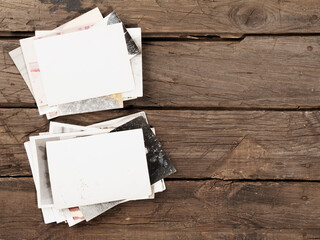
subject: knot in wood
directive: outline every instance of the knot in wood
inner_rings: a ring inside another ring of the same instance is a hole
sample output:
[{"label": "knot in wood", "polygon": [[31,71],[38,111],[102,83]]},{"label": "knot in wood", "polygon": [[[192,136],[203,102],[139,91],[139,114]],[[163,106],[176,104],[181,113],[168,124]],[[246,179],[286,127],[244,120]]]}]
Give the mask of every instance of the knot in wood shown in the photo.
[{"label": "knot in wood", "polygon": [[235,26],[240,28],[241,29],[245,28],[256,29],[261,27],[265,25],[266,21],[267,21],[268,15],[266,11],[263,7],[259,6],[249,6],[245,4],[241,4],[232,8],[229,13],[229,17],[231,21]]}]

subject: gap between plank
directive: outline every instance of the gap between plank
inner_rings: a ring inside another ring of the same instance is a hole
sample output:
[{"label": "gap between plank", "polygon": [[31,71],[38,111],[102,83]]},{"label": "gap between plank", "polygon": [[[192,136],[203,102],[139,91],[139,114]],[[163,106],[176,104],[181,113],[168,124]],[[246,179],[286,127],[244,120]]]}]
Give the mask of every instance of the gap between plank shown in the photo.
[{"label": "gap between plank", "polygon": [[[185,106],[173,107],[169,106],[165,107],[157,106],[136,106],[130,105],[120,109],[113,109],[116,110],[136,110],[140,111],[147,110],[169,110],[188,111],[192,110],[193,111],[302,111],[300,112],[307,111],[320,111],[320,106],[312,107],[280,107],[282,106],[276,107],[245,107],[247,106],[239,107],[231,107],[233,106],[227,107],[191,107]],[[0,103],[0,109],[37,109],[36,105],[35,104],[23,106],[18,106],[7,104],[9,105],[1,105]]]},{"label": "gap between plank", "polygon": [[229,106],[231,107],[190,107],[186,106],[174,107],[167,106],[169,107],[160,107],[156,106],[152,107],[145,106],[147,107],[131,106],[126,106],[126,107],[122,109],[127,110],[131,110],[135,109],[140,110],[173,110],[188,111],[192,110],[193,111],[318,111],[320,110],[320,106],[314,107],[284,107],[235,107]]},{"label": "gap between plank", "polygon": [[[240,42],[248,36],[258,37],[280,37],[299,36],[312,37],[316,36],[320,36],[320,33],[274,33],[276,34],[268,33],[250,33],[246,34],[224,33],[223,34],[217,33],[183,33],[185,34],[179,33],[143,33],[142,40],[143,42],[166,41],[223,41]],[[0,31],[0,39],[15,40],[28,37],[34,36],[34,31],[18,31],[12,32]]]},{"label": "gap between plank", "polygon": [[[167,182],[184,181],[219,181],[238,182],[311,182],[315,183],[319,182],[320,184],[320,180],[316,180],[298,179],[261,179],[257,178],[253,179],[245,179],[219,178],[211,178],[205,177],[207,178],[165,178],[166,183]],[[32,175],[18,175],[14,176],[0,176],[0,179],[21,179],[25,178],[27,179],[32,178]]]}]

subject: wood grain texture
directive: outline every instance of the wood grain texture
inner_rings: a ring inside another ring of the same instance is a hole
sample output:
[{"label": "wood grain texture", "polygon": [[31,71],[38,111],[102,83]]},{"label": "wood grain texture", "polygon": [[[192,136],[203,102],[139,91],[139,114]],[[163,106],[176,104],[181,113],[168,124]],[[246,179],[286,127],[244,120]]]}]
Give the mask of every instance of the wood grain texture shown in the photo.
[{"label": "wood grain texture", "polygon": [[0,239],[9,239],[116,239],[217,239],[308,239],[320,237],[320,225],[319,221],[320,207],[320,184],[307,182],[243,182],[221,181],[166,181],[167,191],[158,194],[154,200],[134,201],[119,205],[91,221],[71,228],[63,224],[53,224],[45,225],[42,221],[41,211],[36,207],[36,196],[32,178],[8,179],[0,179],[0,208],[1,212],[0,219]]},{"label": "wood grain texture", "polygon": [[[7,36],[0,39],[0,239],[150,239],[154,240],[185,239],[246,239],[255,240],[320,239],[320,162],[320,57],[320,2],[316,0],[264,0],[229,0],[219,1],[197,0],[140,0],[136,1],[96,0],[83,1],[79,0],[0,0],[0,36]],[[97,6],[105,15],[115,9],[126,26],[141,27],[144,39],[143,48],[144,97],[126,104],[127,110],[109,111],[61,117],[57,121],[82,125],[86,125],[126,115],[145,108],[150,123],[156,130],[157,135],[178,171],[166,181],[167,191],[158,194],[154,200],[129,202],[118,206],[88,223],[83,223],[71,228],[64,224],[45,225],[36,203],[36,195],[29,165],[23,144],[31,136],[48,130],[48,120],[38,115],[33,98],[7,53],[18,46],[17,38],[31,35],[35,29],[52,29]],[[242,41],[226,39],[222,41],[216,40],[215,36],[226,38],[237,38],[246,36]],[[290,111],[301,108],[311,111]]]},{"label": "wood grain texture", "polygon": [[[157,107],[217,107],[256,108],[313,108],[320,107],[320,57],[320,36],[312,37],[247,37],[241,42],[205,42],[201,41],[195,42],[146,42],[143,46],[144,97],[137,100],[127,102],[126,106],[142,107],[146,106]],[[18,46],[18,41],[2,40],[0,44],[0,106],[35,106],[34,100],[10,58],[8,52]]]},{"label": "wood grain texture", "polygon": [[64,23],[97,6],[105,15],[113,10],[116,10],[125,24],[129,25],[142,27],[144,34],[158,34],[166,35],[166,34],[179,36],[189,34],[215,34],[223,36],[240,35],[247,33],[317,33],[320,29],[319,17],[320,5],[319,1],[315,0],[308,0],[304,1],[294,0],[279,1],[277,0],[267,0],[262,2],[258,0],[242,0],[238,1],[234,0],[218,1],[194,0],[180,0],[176,1],[154,0],[144,0],[134,1],[126,0],[122,1],[110,0],[93,0],[83,1],[79,0],[69,1],[43,0],[1,0],[1,6],[0,31],[33,31],[36,29],[52,29]]},{"label": "wood grain texture", "polygon": [[[320,153],[320,111],[304,112],[288,111],[284,112],[276,111],[206,111],[176,110],[147,110],[146,112],[151,125],[156,128],[156,133],[178,171],[171,177],[178,178],[204,178],[239,179],[287,179],[320,180],[320,165],[319,161]],[[36,135],[40,132],[47,131],[48,122],[44,117],[40,117],[36,109],[0,109],[0,176],[23,176],[31,174],[23,145],[30,135]],[[82,125],[86,125],[133,113],[138,110],[123,111],[108,111],[58,118],[57,121]]]}]

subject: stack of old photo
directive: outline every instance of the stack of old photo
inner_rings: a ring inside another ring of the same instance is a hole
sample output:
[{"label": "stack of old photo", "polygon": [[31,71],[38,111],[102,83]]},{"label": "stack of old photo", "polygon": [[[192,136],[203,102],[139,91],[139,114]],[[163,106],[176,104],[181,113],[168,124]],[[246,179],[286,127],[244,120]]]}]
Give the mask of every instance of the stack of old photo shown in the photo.
[{"label": "stack of old photo", "polygon": [[88,126],[83,126],[50,122],[49,132],[41,133],[37,136],[32,136],[25,146],[36,188],[38,206],[42,211],[45,223],[59,222],[66,222],[71,226],[83,221],[88,221],[123,202],[155,198],[155,193],[161,192],[165,190],[164,178],[170,175],[176,171],[169,158],[155,134],[155,129],[150,127],[144,112],[134,114]]},{"label": "stack of old photo", "polygon": [[103,110],[123,108],[123,102],[143,96],[142,81],[141,28],[126,28],[119,18],[115,11],[103,18],[98,7],[68,22],[53,30],[47,30],[35,31],[35,36],[19,40],[21,46],[11,51],[10,55],[35,99],[40,115],[46,114],[48,119],[54,118],[58,116]]}]

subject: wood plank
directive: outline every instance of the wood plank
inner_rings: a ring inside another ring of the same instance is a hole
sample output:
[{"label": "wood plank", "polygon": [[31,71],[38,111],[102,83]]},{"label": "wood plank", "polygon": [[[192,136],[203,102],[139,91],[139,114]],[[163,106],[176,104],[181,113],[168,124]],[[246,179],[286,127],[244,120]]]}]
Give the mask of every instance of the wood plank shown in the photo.
[{"label": "wood plank", "polygon": [[65,1],[41,0],[1,0],[1,7],[0,31],[33,31],[36,29],[52,29],[64,23],[97,6],[106,14],[116,9],[125,24],[142,27],[143,33],[148,34],[160,33],[179,36],[189,34],[212,34],[223,35],[253,33],[316,33],[320,31],[319,17],[320,5],[318,0],[308,0],[304,1],[294,0],[279,1],[277,0],[267,0],[262,2],[258,0],[253,0],[249,1],[243,0],[238,1],[234,0],[220,1],[190,0],[171,1],[159,0],[141,0],[137,2],[128,0],[120,1],[111,0]]},{"label": "wood plank", "polygon": [[0,208],[1,212],[0,219],[0,239],[7,239],[93,239],[165,239],[308,239],[320,237],[320,225],[319,221],[320,207],[320,184],[308,182],[242,182],[220,181],[166,181],[167,188],[165,192],[158,194],[154,200],[136,201],[123,204],[116,207],[87,223],[82,223],[75,227],[69,228],[63,224],[55,224],[45,225],[42,219],[41,212],[36,205],[35,189],[31,178],[9,179],[0,179]]},{"label": "wood plank", "polygon": [[[320,82],[319,78],[320,72],[320,60],[319,56],[320,50],[320,36],[314,37],[248,37],[241,42],[145,42],[144,47],[144,97],[136,101],[127,101],[126,106],[142,107],[146,106],[177,107],[216,107],[255,108],[313,108],[320,107]],[[18,41],[2,40],[0,44],[0,102],[0,106],[34,106],[34,100],[11,60],[8,52],[18,46]]]},{"label": "wood plank", "polygon": [[[305,112],[287,111],[283,112],[277,111],[202,111],[180,110],[146,110],[150,124],[156,128],[157,135],[171,158],[177,170],[172,178],[210,178],[233,179],[289,179],[320,180],[320,165],[319,161],[320,153],[320,111]],[[0,176],[14,176],[31,175],[23,144],[30,135],[36,135],[40,132],[47,131],[48,122],[44,117],[40,117],[35,109],[0,109]],[[118,111],[106,111],[58,118],[57,121],[82,125],[86,125],[137,112],[137,110],[122,110]]]}]

